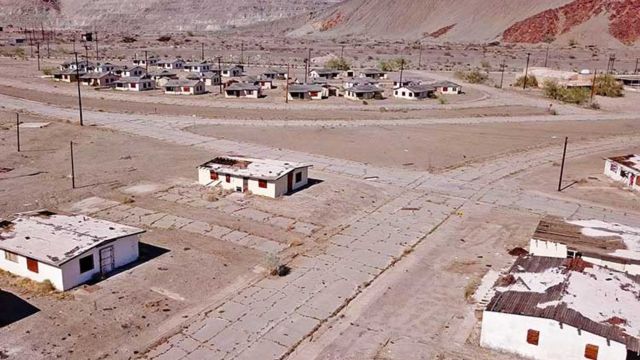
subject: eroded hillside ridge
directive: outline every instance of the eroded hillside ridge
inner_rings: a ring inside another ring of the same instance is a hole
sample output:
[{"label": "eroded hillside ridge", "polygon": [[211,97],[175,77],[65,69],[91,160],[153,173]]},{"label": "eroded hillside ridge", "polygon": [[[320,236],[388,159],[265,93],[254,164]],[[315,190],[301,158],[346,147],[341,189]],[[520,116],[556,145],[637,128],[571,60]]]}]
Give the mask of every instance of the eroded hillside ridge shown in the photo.
[{"label": "eroded hillside ridge", "polygon": [[557,8],[546,10],[524,20],[517,22],[506,30],[503,35],[503,39],[508,42],[535,43],[552,40],[558,36],[567,33],[576,27],[598,16],[605,16],[609,23],[608,32],[622,43],[628,45],[633,45],[640,37],[640,0],[576,0],[568,4]]},{"label": "eroded hillside ridge", "polygon": [[227,27],[244,26],[261,22],[287,18],[307,13],[313,13],[336,3],[337,0],[185,0],[178,1],[170,0],[0,0],[0,22],[17,26],[28,26],[41,22],[60,28],[88,27],[105,28],[117,28],[126,31],[136,30],[153,32],[160,29],[171,31],[196,30],[215,30]]}]

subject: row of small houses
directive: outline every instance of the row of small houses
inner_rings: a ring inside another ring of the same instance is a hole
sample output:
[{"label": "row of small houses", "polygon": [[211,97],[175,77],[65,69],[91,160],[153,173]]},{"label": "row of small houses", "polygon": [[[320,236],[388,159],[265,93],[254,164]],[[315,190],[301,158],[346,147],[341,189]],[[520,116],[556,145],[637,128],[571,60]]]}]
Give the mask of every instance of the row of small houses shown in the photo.
[{"label": "row of small houses", "polygon": [[[288,72],[277,69],[268,69],[258,76],[242,76],[245,68],[241,65],[234,65],[218,69],[205,62],[188,62],[178,60],[153,62],[149,60],[147,64],[137,60],[132,68],[107,63],[95,65],[87,61],[63,63],[59,71],[53,73],[54,80],[69,82],[79,81],[87,86],[108,87],[125,91],[142,91],[163,88],[166,94],[197,95],[206,93],[206,86],[224,85],[225,97],[232,98],[259,98],[263,96],[263,91],[274,88],[273,80],[288,80]],[[344,80],[342,88],[344,97],[353,100],[361,100],[380,99],[384,97],[384,90],[380,85],[378,80],[388,78],[385,72],[373,69],[364,69],[357,78],[352,71],[341,71],[326,69],[315,69],[310,72],[310,80],[306,83],[288,84],[288,99],[300,99],[317,100],[339,95],[338,87],[328,82],[329,79],[335,79],[339,76],[352,75]],[[400,99],[417,100],[435,97],[435,94],[456,94],[461,93],[460,85],[450,82],[423,84],[419,81],[408,79],[395,79],[393,83],[393,96]],[[190,73],[184,79],[180,79],[175,71],[171,71],[177,69]],[[143,66],[153,65],[158,67],[148,73]]]}]

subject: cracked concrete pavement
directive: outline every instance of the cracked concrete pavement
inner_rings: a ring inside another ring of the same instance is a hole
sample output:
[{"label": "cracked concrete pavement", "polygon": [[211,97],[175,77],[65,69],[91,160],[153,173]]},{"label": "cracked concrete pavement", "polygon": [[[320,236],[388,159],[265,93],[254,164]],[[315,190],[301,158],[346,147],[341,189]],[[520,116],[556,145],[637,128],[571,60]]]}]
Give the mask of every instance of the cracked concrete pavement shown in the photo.
[{"label": "cracked concrete pavement", "polygon": [[[557,149],[539,149],[457,169],[438,175],[414,171],[381,168],[361,163],[192,134],[183,129],[201,120],[191,119],[87,112],[87,122],[111,129],[185,145],[226,152],[274,158],[281,158],[313,164],[316,170],[392,185],[403,189],[402,194],[368,213],[330,238],[327,247],[321,251],[300,256],[291,262],[292,274],[281,278],[266,278],[244,289],[221,303],[211,304],[210,308],[187,321],[150,349],[145,356],[152,359],[281,359],[295,353],[298,347],[356,302],[386,271],[397,272],[395,265],[398,261],[412,256],[412,251],[433,234],[463,207],[478,204],[489,207],[576,218],[596,218],[638,226],[640,222],[638,214],[583,203],[528,191],[509,180],[509,175],[550,164],[558,158]],[[193,232],[208,234],[214,232],[208,225],[167,214],[154,213],[138,207],[118,205],[104,210],[94,203],[95,214],[114,220],[168,228],[174,227]],[[600,151],[640,144],[638,138],[621,136],[576,144],[569,149],[568,157],[576,157]],[[18,108],[57,118],[74,119],[76,112],[21,100],[0,96],[9,108]],[[592,115],[568,115],[543,118],[539,121],[594,120]],[[456,123],[479,121],[521,121],[513,118],[486,119],[449,119]],[[224,240],[242,242],[245,236],[215,233]],[[629,115],[607,114],[596,118],[603,120]],[[308,358],[320,356],[320,352],[312,352]],[[266,239],[259,244],[271,244]],[[405,122],[396,122],[392,125],[401,125]]]}]

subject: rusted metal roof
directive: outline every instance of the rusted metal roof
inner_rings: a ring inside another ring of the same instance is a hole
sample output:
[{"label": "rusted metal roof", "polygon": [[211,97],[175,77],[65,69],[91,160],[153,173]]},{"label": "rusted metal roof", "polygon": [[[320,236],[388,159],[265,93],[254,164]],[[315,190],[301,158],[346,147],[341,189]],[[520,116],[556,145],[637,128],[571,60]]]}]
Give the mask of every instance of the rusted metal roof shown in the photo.
[{"label": "rusted metal roof", "polygon": [[[572,274],[580,273],[586,268],[597,268],[602,272],[617,273],[616,277],[632,283],[624,283],[621,290],[626,291],[625,287],[640,284],[640,277],[619,273],[592,265],[581,260],[530,256],[519,257],[507,274],[497,281],[494,287],[497,291],[487,306],[486,311],[496,312],[549,319],[572,326],[579,329],[626,345],[627,349],[636,352],[640,351],[640,340],[637,334],[629,334],[624,327],[619,325],[627,320],[613,315],[608,321],[596,321],[575,309],[575,304],[569,305],[564,298],[571,283]],[[509,286],[504,286],[505,282],[513,284],[521,280],[514,280],[524,273],[542,276],[550,270],[557,270],[557,274],[564,275],[564,279],[556,284],[552,282],[550,287],[543,291],[526,291],[527,284],[517,290],[511,290]],[[606,297],[606,301],[612,302],[614,298],[617,304],[619,294],[607,294],[605,289],[596,287],[590,289],[593,297]],[[640,302],[637,298],[640,294],[634,294],[637,300],[624,306],[633,307],[624,309],[628,313],[636,313],[640,311]],[[593,279],[599,284],[603,284],[612,280],[611,278]],[[572,301],[577,302],[586,300],[572,297]],[[571,263],[577,261],[583,264]],[[604,314],[607,309],[601,309]]]},{"label": "rusted metal roof", "polygon": [[630,155],[619,156],[607,158],[610,160],[617,163],[632,169],[637,172],[640,172],[640,155],[634,154],[628,154]]}]

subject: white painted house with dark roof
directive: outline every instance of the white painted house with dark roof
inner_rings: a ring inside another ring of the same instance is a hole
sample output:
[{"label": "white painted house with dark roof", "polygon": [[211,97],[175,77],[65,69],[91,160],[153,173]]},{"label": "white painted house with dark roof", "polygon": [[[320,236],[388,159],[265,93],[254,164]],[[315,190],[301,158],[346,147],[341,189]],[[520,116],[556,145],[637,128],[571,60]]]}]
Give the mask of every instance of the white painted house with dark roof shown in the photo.
[{"label": "white painted house with dark roof", "polygon": [[308,182],[308,169],[311,165],[267,159],[261,159],[242,157],[219,157],[199,166],[199,183],[206,186],[220,186],[224,189],[237,192],[250,192],[254,194],[267,197],[276,198],[306,186]]},{"label": "white painted house with dark roof", "polygon": [[116,269],[137,260],[139,256],[138,239],[143,230],[81,215],[68,216],[56,214],[46,211],[17,214],[13,219],[0,221],[0,269],[38,282],[49,281],[57,290],[64,291],[82,284],[97,276],[104,276]]}]

